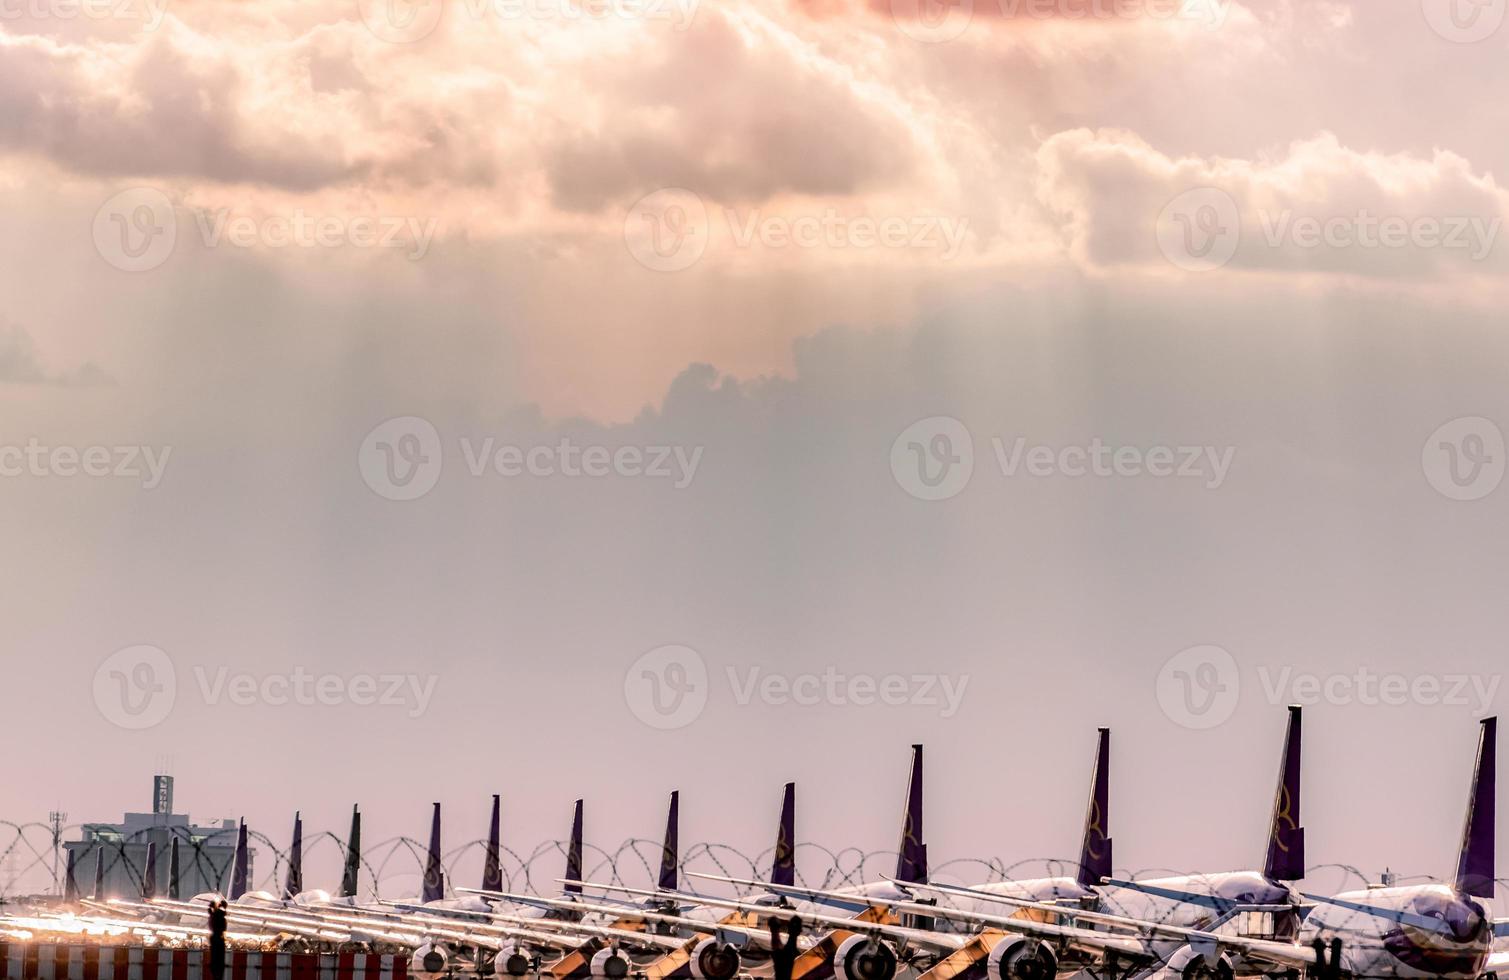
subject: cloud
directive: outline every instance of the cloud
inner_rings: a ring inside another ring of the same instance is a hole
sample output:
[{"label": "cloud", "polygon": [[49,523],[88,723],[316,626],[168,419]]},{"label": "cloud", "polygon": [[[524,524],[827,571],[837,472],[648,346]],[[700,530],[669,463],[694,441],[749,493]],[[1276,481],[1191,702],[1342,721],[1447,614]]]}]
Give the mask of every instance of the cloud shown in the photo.
[{"label": "cloud", "polygon": [[1037,152],[1040,202],[1059,218],[1069,252],[1090,267],[1168,268],[1179,263],[1183,236],[1192,248],[1204,249],[1208,239],[1222,238],[1231,253],[1221,264],[1237,269],[1427,278],[1461,274],[1497,275],[1506,267],[1506,255],[1498,240],[1509,199],[1490,174],[1478,174],[1467,159],[1442,149],[1427,157],[1353,150],[1328,133],[1292,143],[1281,151],[1250,158],[1169,156],[1129,131],[1077,129],[1048,137]]},{"label": "cloud", "polygon": [[756,201],[782,194],[845,195],[909,177],[915,163],[911,134],[886,102],[862,90],[853,77],[772,24],[759,18],[727,16],[708,10],[686,32],[670,34],[663,51],[627,61],[585,66],[594,96],[581,123],[552,141],[545,160],[556,202],[565,209],[597,209],[612,200],[668,186],[682,186],[715,201]]},{"label": "cloud", "polygon": [[[0,147],[29,155],[39,155],[74,172],[97,175],[144,175],[255,182],[304,191],[362,174],[370,163],[319,128],[335,111],[330,105],[317,115],[296,107],[307,105],[307,83],[261,70],[273,66],[248,62],[246,50],[207,42],[168,17],[164,29],[135,44],[61,43],[44,37],[0,35]],[[264,100],[280,96],[293,108],[274,113]]]}]

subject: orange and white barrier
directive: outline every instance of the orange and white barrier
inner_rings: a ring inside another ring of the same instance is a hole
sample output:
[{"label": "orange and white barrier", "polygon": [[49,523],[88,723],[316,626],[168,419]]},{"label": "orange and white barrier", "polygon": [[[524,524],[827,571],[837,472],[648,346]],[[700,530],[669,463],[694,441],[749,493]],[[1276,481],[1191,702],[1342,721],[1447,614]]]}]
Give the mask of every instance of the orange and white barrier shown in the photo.
[{"label": "orange and white barrier", "polygon": [[[209,980],[208,950],[137,945],[0,943],[0,980]],[[302,954],[228,949],[226,980],[408,980],[406,956],[353,953],[327,954]]]}]

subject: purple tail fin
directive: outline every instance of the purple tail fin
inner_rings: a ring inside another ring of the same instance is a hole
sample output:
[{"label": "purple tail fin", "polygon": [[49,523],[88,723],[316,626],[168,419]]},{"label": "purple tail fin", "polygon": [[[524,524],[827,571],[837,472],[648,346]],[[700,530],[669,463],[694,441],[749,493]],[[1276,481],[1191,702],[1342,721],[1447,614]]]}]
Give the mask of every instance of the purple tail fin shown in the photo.
[{"label": "purple tail fin", "polygon": [[1112,875],[1112,840],[1109,835],[1109,809],[1108,794],[1110,729],[1102,727],[1098,731],[1098,745],[1092,776],[1092,784],[1085,821],[1084,834],[1077,878],[1078,883],[1085,888],[1093,888],[1099,885],[1102,879]]},{"label": "purple tail fin", "polygon": [[296,812],[292,840],[290,845],[289,860],[283,898],[291,899],[303,892],[303,829],[301,813]]},{"label": "purple tail fin", "polygon": [[79,896],[79,891],[76,878],[76,852],[70,849],[67,853],[67,861],[65,875],[63,900],[68,903],[78,902]]},{"label": "purple tail fin", "polygon": [[1264,871],[1265,877],[1275,881],[1290,881],[1302,879],[1305,875],[1304,829],[1301,823],[1301,756],[1302,707],[1292,704],[1288,709],[1289,713],[1285,744],[1272,816]]},{"label": "purple tail fin", "polygon": [[1477,757],[1456,876],[1456,886],[1459,891],[1472,896],[1490,898],[1494,896],[1495,855],[1496,717],[1482,719]]},{"label": "purple tail fin", "polygon": [[243,819],[240,824],[227,897],[232,901],[239,899],[248,891],[249,868],[248,833],[247,827]]},{"label": "purple tail fin", "polygon": [[484,867],[481,888],[485,891],[499,892],[503,890],[500,855],[501,837],[501,801],[499,795],[494,795],[491,809],[487,847],[484,859]]},{"label": "purple tail fin", "polygon": [[104,896],[104,848],[101,846],[96,848],[95,854],[96,860],[95,864],[93,888],[91,897],[96,900],[103,900]]},{"label": "purple tail fin", "polygon": [[346,857],[340,893],[340,897],[353,898],[357,896],[359,881],[359,872],[361,857],[361,815],[357,806],[353,806],[351,825],[346,850]]},{"label": "purple tail fin", "polygon": [[180,838],[175,835],[171,840],[169,860],[169,871],[168,896],[170,900],[177,901],[182,899],[181,887]]},{"label": "purple tail fin", "polygon": [[157,897],[157,853],[155,841],[149,841],[147,845],[143,878],[142,894],[145,901],[151,901]]},{"label": "purple tail fin", "polygon": [[[583,878],[583,799],[576,800],[572,829],[567,853],[566,878],[572,882],[581,882]],[[564,890],[569,893],[581,894],[582,890],[581,884],[567,884]]]},{"label": "purple tail fin", "polygon": [[679,791],[673,791],[671,795],[662,851],[658,883],[658,888],[665,891],[675,891],[678,887],[679,837]]},{"label": "purple tail fin", "polygon": [[794,821],[794,783],[788,782],[785,787],[771,875],[771,882],[776,885],[795,886],[794,850],[795,846]]},{"label": "purple tail fin", "polygon": [[444,894],[444,874],[441,862],[441,804],[437,802],[433,804],[432,822],[423,885],[422,901],[426,903],[442,900]]},{"label": "purple tail fin", "polygon": [[927,881],[928,875],[927,853],[923,835],[923,746],[914,743],[911,767],[896,875],[897,881],[922,883]]}]

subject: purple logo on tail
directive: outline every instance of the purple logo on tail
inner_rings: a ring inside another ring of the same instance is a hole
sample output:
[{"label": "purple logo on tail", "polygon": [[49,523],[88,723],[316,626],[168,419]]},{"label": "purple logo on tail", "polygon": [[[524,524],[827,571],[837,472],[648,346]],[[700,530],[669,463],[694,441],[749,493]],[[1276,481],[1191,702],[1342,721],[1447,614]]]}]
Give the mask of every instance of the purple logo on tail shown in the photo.
[{"label": "purple logo on tail", "polygon": [[1289,881],[1302,879],[1305,873],[1304,830],[1300,823],[1300,794],[1301,706],[1291,704],[1277,791],[1272,815],[1264,875],[1272,881]]},{"label": "purple logo on tail", "polygon": [[794,849],[795,845],[794,822],[794,783],[789,782],[784,787],[783,800],[772,868],[771,881],[774,885],[793,886],[795,882]]},{"label": "purple logo on tail", "polygon": [[423,887],[422,901],[427,903],[441,900],[444,896],[444,873],[441,862],[441,806],[438,802],[433,804],[432,824]]},{"label": "purple logo on tail", "polygon": [[[573,882],[581,882],[583,878],[583,800],[576,800],[572,830],[567,853],[566,879]],[[564,887],[567,892],[580,894],[583,890],[581,884],[569,884]]]},{"label": "purple logo on tail", "polygon": [[923,837],[923,745],[914,744],[911,770],[905,810],[896,876],[897,880],[905,882],[927,882],[928,870],[926,847]]},{"label": "purple logo on tail", "polygon": [[1085,829],[1077,881],[1085,888],[1097,887],[1103,878],[1112,876],[1112,841],[1109,835],[1109,808],[1108,793],[1110,732],[1108,728],[1100,728],[1090,796],[1085,823]]},{"label": "purple logo on tail", "polygon": [[677,872],[679,849],[679,791],[673,791],[670,798],[670,803],[663,844],[658,886],[661,890],[675,891],[678,886]]},{"label": "purple logo on tail", "polygon": [[1482,720],[1477,758],[1456,877],[1456,887],[1466,895],[1491,899],[1494,894],[1495,858],[1496,716]]},{"label": "purple logo on tail", "polygon": [[494,795],[491,809],[487,847],[484,859],[484,868],[481,886],[482,890],[498,892],[503,890],[500,855],[501,837],[501,801],[499,795]]}]

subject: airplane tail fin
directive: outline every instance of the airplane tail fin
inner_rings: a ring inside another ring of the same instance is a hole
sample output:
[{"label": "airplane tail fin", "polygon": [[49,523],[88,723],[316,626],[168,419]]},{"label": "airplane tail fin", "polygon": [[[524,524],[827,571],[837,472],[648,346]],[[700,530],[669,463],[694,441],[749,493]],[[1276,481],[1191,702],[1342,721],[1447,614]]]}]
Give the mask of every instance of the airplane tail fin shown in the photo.
[{"label": "airplane tail fin", "polygon": [[227,897],[232,901],[239,899],[248,891],[249,863],[248,842],[248,830],[243,818],[240,824]]},{"label": "airplane tail fin", "polygon": [[437,801],[433,806],[432,821],[423,886],[422,901],[426,903],[442,900],[444,893],[444,873],[441,862],[441,805]]},{"label": "airplane tail fin", "polygon": [[67,860],[64,885],[64,893],[63,898],[66,903],[76,903],[80,897],[76,877],[76,852],[70,848],[67,853]]},{"label": "airplane tail fin", "polygon": [[[583,799],[576,800],[572,829],[567,854],[566,877],[569,881],[580,883],[583,879]],[[565,891],[579,894],[583,891],[580,884],[565,885]]]},{"label": "airplane tail fin", "polygon": [[928,877],[927,855],[923,835],[923,746],[915,743],[912,747],[912,759],[896,876],[897,881],[919,883],[926,882]]},{"label": "airplane tail fin", "polygon": [[658,883],[658,888],[664,891],[675,891],[678,887],[679,835],[679,791],[673,791],[671,795],[662,851]]},{"label": "airplane tail fin", "polygon": [[352,898],[357,897],[359,872],[361,856],[361,815],[357,806],[353,806],[351,826],[346,851],[346,857],[341,887],[340,897]]},{"label": "airplane tail fin", "polygon": [[181,900],[181,876],[180,853],[180,839],[176,835],[171,839],[169,859],[169,871],[168,894],[169,899],[175,901]]},{"label": "airplane tail fin", "polygon": [[95,900],[104,900],[104,846],[98,846],[95,852],[96,860],[95,864],[93,888],[91,898]]},{"label": "airplane tail fin", "polygon": [[795,846],[794,823],[794,782],[787,782],[785,787],[771,875],[771,883],[789,887],[795,885],[794,850]]},{"label": "airplane tail fin", "polygon": [[1098,747],[1092,775],[1092,784],[1085,821],[1084,834],[1077,878],[1078,883],[1085,888],[1093,888],[1099,885],[1102,879],[1113,875],[1112,858],[1112,840],[1109,836],[1109,816],[1108,793],[1110,729],[1102,727],[1098,731]]},{"label": "airplane tail fin", "polygon": [[150,902],[157,897],[157,850],[155,841],[149,841],[147,845],[142,889],[143,899]]},{"label": "airplane tail fin", "polygon": [[1482,719],[1472,788],[1464,828],[1455,884],[1459,891],[1477,897],[1492,898],[1494,894],[1495,858],[1496,717]]},{"label": "airplane tail fin", "polygon": [[301,813],[296,812],[292,840],[290,845],[289,860],[283,898],[291,899],[303,892],[303,829]]},{"label": "airplane tail fin", "polygon": [[484,867],[481,890],[499,892],[503,890],[500,855],[501,839],[501,801],[499,795],[494,795],[490,817],[488,841],[484,861]]},{"label": "airplane tail fin", "polygon": [[1305,874],[1304,828],[1301,824],[1301,705],[1290,705],[1285,744],[1272,816],[1264,872],[1265,876],[1274,881],[1290,881],[1302,879]]}]

